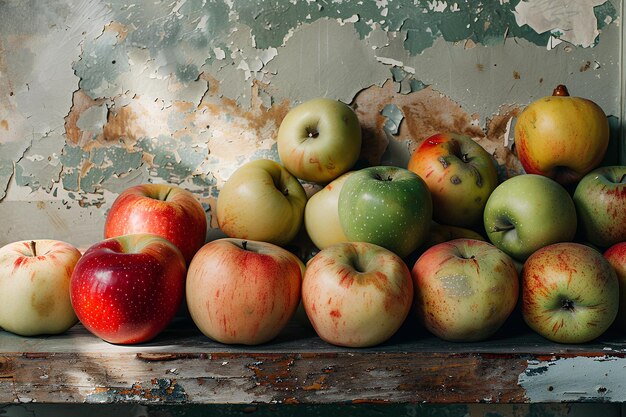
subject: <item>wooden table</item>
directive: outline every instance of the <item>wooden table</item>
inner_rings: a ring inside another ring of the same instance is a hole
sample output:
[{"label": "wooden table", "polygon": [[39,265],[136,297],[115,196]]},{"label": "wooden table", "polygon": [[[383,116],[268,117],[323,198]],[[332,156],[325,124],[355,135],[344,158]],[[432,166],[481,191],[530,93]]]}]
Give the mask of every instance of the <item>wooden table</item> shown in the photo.
[{"label": "wooden table", "polygon": [[178,319],[153,342],[134,346],[111,345],[90,334],[79,324],[62,336],[24,338],[0,331],[0,403],[37,402],[41,403],[246,404],[473,403],[626,402],[626,337],[610,332],[593,343],[582,345],[565,345],[550,343],[521,325],[508,325],[488,341],[477,343],[448,343],[429,335],[409,320],[389,342],[373,348],[351,349],[335,347],[320,340],[311,329],[293,322],[271,343],[254,347],[221,345],[201,335],[189,320]]}]

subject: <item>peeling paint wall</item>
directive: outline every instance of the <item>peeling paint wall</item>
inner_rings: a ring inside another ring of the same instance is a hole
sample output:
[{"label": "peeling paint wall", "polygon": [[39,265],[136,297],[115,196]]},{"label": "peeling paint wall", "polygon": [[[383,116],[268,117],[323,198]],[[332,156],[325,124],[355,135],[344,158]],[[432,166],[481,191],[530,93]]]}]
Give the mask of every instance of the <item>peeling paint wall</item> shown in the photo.
[{"label": "peeling paint wall", "polygon": [[132,3],[122,1],[86,0],[0,1],[0,201],[1,244],[20,239],[51,237],[84,246],[101,239],[105,213],[118,193],[129,186],[145,182],[172,182],[193,191],[203,203],[213,227],[217,227],[211,212],[222,184],[240,164],[259,157],[278,158],[275,139],[280,121],[293,105],[317,96],[335,97],[355,107],[363,126],[365,143],[362,159],[368,163],[404,164],[419,141],[443,129],[469,134],[494,154],[504,176],[521,170],[507,142],[508,125],[527,103],[550,93],[555,84],[566,83],[572,94],[587,97],[600,104],[618,128],[620,124],[620,53],[623,34],[620,0],[471,0],[281,1],[176,0]]}]

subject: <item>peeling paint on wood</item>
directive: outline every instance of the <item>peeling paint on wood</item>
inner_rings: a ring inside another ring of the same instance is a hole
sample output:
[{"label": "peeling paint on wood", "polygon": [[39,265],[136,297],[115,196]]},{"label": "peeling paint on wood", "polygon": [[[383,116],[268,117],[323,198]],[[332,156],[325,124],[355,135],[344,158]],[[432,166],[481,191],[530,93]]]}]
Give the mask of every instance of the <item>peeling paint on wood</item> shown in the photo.
[{"label": "peeling paint on wood", "polygon": [[527,369],[519,376],[518,384],[525,389],[528,400],[532,402],[626,402],[626,381],[624,377],[626,370],[626,354],[612,352],[609,348],[610,355],[597,356],[557,357],[547,359],[529,360]]}]

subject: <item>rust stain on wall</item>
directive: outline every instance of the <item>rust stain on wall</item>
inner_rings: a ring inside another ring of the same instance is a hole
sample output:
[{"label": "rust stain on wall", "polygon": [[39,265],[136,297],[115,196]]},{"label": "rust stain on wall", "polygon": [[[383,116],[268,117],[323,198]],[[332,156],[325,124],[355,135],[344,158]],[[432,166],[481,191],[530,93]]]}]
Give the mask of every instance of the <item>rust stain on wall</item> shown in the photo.
[{"label": "rust stain on wall", "polygon": [[78,120],[83,112],[95,106],[101,105],[105,101],[102,99],[93,99],[80,89],[74,92],[72,100],[72,106],[68,114],[65,118],[65,133],[68,142],[74,145],[78,145],[81,141],[82,135],[82,131],[78,126]]},{"label": "rust stain on wall", "polygon": [[106,142],[112,142],[123,141],[128,146],[137,141],[138,138],[145,136],[145,132],[139,121],[142,117],[136,114],[130,106],[124,106],[116,111],[109,111],[107,118],[107,122],[103,128],[102,140]]},{"label": "rust stain on wall", "polygon": [[374,86],[360,92],[355,99],[355,107],[364,131],[364,147],[366,153],[361,156],[370,164],[377,164],[386,148],[388,141],[383,128],[385,119],[381,112],[386,105],[394,104],[400,108],[404,115],[404,119],[396,138],[410,141],[409,151],[412,152],[425,139],[436,133],[445,132],[450,132],[462,134],[481,139],[485,134],[477,123],[478,117],[467,113],[455,102],[429,87],[418,91],[407,94],[399,93],[395,84],[390,79],[381,87]]}]

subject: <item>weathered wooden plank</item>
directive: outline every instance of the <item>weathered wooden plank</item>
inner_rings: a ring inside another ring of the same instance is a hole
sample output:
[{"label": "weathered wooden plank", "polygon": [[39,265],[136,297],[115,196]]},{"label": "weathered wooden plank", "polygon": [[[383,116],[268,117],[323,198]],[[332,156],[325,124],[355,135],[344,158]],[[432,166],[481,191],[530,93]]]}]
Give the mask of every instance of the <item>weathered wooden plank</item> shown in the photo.
[{"label": "weathered wooden plank", "polygon": [[[308,404],[383,403],[511,403],[577,401],[626,402],[624,371],[626,364],[626,342],[615,335],[608,335],[592,344],[580,345],[562,345],[550,343],[524,329],[502,333],[489,341],[478,343],[447,343],[421,332],[404,329],[386,344],[368,349],[350,349],[334,347],[323,342],[310,330],[297,325],[290,326],[278,339],[266,345],[253,347],[223,345],[209,340],[191,326],[174,325],[153,342],[134,346],[118,346],[102,342],[79,325],[65,335],[39,338],[23,338],[0,331],[0,403],[24,402],[67,403],[213,404],[292,403]],[[575,376],[577,380],[573,385],[568,376]]]}]

